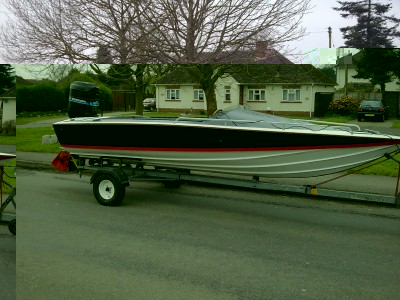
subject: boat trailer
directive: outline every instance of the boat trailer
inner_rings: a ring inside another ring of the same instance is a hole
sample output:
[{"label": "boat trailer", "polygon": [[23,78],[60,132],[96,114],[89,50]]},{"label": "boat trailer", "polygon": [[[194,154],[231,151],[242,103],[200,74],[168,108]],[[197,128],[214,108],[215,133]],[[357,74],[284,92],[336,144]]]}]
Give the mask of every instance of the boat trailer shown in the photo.
[{"label": "boat trailer", "polygon": [[[4,184],[11,188],[11,192],[8,195],[4,202],[2,198],[1,199],[0,214],[0,223],[4,223],[8,224],[9,231],[14,235],[16,235],[16,219],[15,215],[7,214],[4,213],[4,212],[6,208],[10,203],[13,205],[14,209],[16,209],[16,201],[14,198],[16,194],[16,187],[11,185],[11,184],[3,180],[3,176],[5,175],[9,176],[4,172],[4,166],[0,166],[0,185],[2,189],[2,184]],[[1,192],[1,197],[2,197],[2,193]]]},{"label": "boat trailer", "polygon": [[[274,192],[316,197],[322,197],[341,200],[361,201],[365,201],[373,203],[390,204],[400,207],[399,183],[400,181],[400,161],[396,160],[391,154],[386,155],[386,159],[392,159],[399,163],[399,175],[397,179],[396,191],[394,196],[320,188],[323,184],[347,175],[341,175],[332,179],[313,185],[290,185],[261,181],[259,177],[254,176],[250,179],[242,179],[238,177],[233,177],[219,176],[214,174],[210,175],[204,172],[194,172],[184,169],[167,169],[160,167],[149,167],[137,160],[125,158],[105,157],[96,157],[72,155],[63,150],[52,162],[55,167],[63,171],[77,171],[81,177],[84,172],[90,172],[91,176],[90,183],[93,184],[93,192],[96,199],[100,204],[107,206],[116,206],[121,203],[125,195],[125,189],[129,184],[130,181],[160,181],[167,187],[177,187],[186,182],[203,183],[217,185],[230,186]],[[380,163],[379,161],[374,164]]]}]

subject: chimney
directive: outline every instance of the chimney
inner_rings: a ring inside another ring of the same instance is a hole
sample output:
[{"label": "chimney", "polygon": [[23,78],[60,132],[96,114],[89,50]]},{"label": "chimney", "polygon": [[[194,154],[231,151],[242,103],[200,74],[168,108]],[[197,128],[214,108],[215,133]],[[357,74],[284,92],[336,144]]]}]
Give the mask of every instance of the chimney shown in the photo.
[{"label": "chimney", "polygon": [[255,54],[256,58],[263,58],[267,55],[268,45],[268,41],[257,41],[256,44],[256,49]]}]

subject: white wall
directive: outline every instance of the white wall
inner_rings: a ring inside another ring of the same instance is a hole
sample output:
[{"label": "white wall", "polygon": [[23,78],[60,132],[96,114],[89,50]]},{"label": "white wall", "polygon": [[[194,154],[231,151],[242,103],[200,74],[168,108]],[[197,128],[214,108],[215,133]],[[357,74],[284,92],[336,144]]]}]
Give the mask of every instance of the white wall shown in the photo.
[{"label": "white wall", "polygon": [[4,99],[6,98],[1,98],[2,103],[3,107],[3,117],[2,121],[3,123],[10,120],[16,120],[16,99],[14,98]]},{"label": "white wall", "polygon": [[[217,105],[218,109],[225,109],[230,107],[237,106],[239,105],[240,87],[237,82],[234,78],[230,76],[226,76],[226,77],[219,78],[216,83],[216,95]],[[231,100],[230,102],[226,101],[225,96],[225,86],[230,86]]]},{"label": "white wall", "polygon": [[[295,102],[283,101],[283,88],[281,83],[274,85],[265,85],[266,95],[266,101],[248,101],[248,88],[244,86],[243,97],[243,104],[251,110],[262,111],[273,113],[298,112],[308,115],[314,113],[315,92],[334,92],[334,86],[306,85],[301,85],[300,101]],[[193,86],[187,85],[180,85],[180,100],[176,101],[166,100],[166,86],[157,86],[157,107],[161,110],[175,110],[179,111],[202,110],[206,110],[206,101],[200,102],[193,101]],[[232,77],[228,76],[217,81],[216,88],[216,97],[218,109],[225,109],[230,107],[239,105],[240,90],[240,86]],[[231,102],[225,100],[225,86],[231,86]]]},{"label": "white wall", "polygon": [[[353,78],[352,76],[356,75],[357,73],[355,69],[351,67],[351,68],[348,69],[348,82],[359,83],[369,83],[371,82],[367,79],[361,79]],[[340,68],[337,72],[337,80],[338,86],[337,84],[336,89],[340,89],[344,87],[345,81],[345,69]],[[400,81],[399,79],[395,79],[391,82],[385,84],[386,91],[400,91],[400,85],[395,83],[399,81]],[[376,85],[374,89],[380,89],[380,85]]]},{"label": "white wall", "polygon": [[246,87],[244,90],[244,104],[249,106],[250,109],[254,110],[263,111],[267,111],[271,113],[278,112],[276,113],[293,112],[300,112],[304,114],[309,114],[314,112],[315,94],[317,92],[333,92],[334,90],[333,86],[305,85],[301,85],[300,92],[300,101],[283,101],[283,88],[281,84],[275,85],[266,85],[266,101],[248,101],[248,90]]},{"label": "white wall", "polygon": [[171,88],[169,87],[156,85],[156,90],[157,108],[160,110],[189,110],[187,111],[194,110],[205,110],[205,101],[195,101],[193,98],[193,86],[189,85],[179,85],[180,95],[180,100],[167,100],[167,95],[166,90]]}]

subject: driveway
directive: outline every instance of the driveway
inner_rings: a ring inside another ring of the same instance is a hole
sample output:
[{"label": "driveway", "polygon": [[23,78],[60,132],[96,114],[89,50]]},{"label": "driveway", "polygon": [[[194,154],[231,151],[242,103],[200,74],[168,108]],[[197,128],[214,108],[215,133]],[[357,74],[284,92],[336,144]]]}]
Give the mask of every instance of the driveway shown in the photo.
[{"label": "driveway", "polygon": [[68,119],[67,115],[66,117],[55,118],[51,119],[35,121],[33,122],[21,125],[17,125],[16,128],[28,128],[47,127],[51,127],[53,123],[55,123],[63,120]]},{"label": "driveway", "polygon": [[355,119],[347,123],[351,124],[355,124],[359,126],[360,126],[360,128],[364,130],[367,129],[375,130],[385,134],[396,135],[400,135],[400,128],[392,128],[393,124],[397,121],[397,119],[393,119],[385,120],[384,122],[372,121],[365,121],[359,122]]},{"label": "driveway", "polygon": [[[16,128],[26,128],[45,127],[51,127],[53,123],[54,123],[68,119],[68,115],[63,117],[55,118],[44,120],[40,120],[25,124],[21,125],[17,125]],[[118,116],[133,115],[133,112],[129,111],[127,112],[112,112],[104,113],[104,117],[111,116]]]}]

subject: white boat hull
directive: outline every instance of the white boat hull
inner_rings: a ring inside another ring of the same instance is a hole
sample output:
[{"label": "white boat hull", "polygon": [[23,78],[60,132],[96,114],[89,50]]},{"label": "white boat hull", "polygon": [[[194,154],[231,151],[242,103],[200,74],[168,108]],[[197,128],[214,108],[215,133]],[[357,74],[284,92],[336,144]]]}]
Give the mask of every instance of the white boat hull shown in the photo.
[{"label": "white boat hull", "polygon": [[4,153],[0,153],[0,166],[4,165],[4,164],[12,159],[15,159],[16,157],[16,155],[12,154]]},{"label": "white boat hull", "polygon": [[114,149],[64,148],[70,153],[84,157],[114,157],[137,160],[146,165],[175,169],[186,169],[231,174],[270,177],[306,177],[319,176],[338,172],[362,165],[397,150],[397,145],[385,145],[385,146],[346,148],[304,149],[297,150],[227,151],[220,150],[216,151],[166,151],[131,149]]}]

